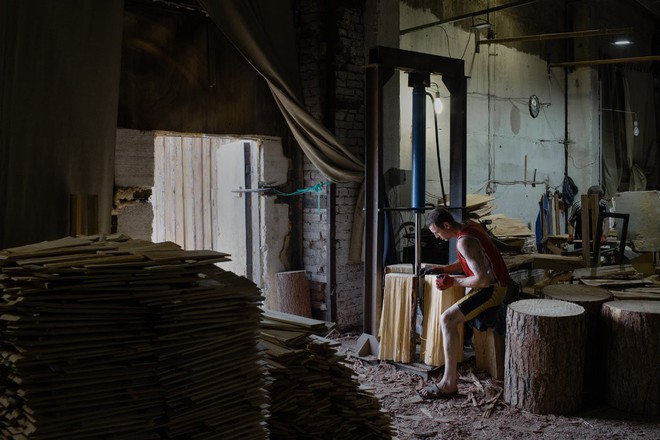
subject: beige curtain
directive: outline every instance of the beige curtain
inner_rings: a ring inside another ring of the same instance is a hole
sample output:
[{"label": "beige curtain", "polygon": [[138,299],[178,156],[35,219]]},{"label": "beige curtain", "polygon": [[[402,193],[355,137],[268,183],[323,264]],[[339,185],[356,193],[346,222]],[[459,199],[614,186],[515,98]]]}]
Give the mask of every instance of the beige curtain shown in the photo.
[{"label": "beige curtain", "polygon": [[[630,174],[629,191],[646,191],[646,174],[653,174],[657,151],[656,144],[655,113],[655,105],[653,97],[653,79],[650,72],[645,72],[626,67],[623,72],[626,124],[626,156]],[[635,119],[638,123],[639,133],[636,137],[633,133]]]},{"label": "beige curtain", "polygon": [[273,1],[251,0],[200,0],[210,17],[227,37],[266,80],[294,136],[309,159],[326,177],[334,182],[358,182],[364,178],[364,164],[337,141],[331,133],[305,110],[300,99],[301,89],[297,53],[295,44],[291,2],[287,0]]},{"label": "beige curtain", "polygon": [[[603,184],[609,197],[620,191],[622,180],[628,171],[628,191],[644,191],[647,186],[647,176],[651,176],[655,179],[657,174],[654,169],[657,162],[657,146],[655,116],[655,106],[653,95],[648,92],[653,89],[653,79],[650,73],[631,67],[610,66],[602,68],[602,154]],[[634,120],[638,121],[639,135],[634,137]]]},{"label": "beige curtain", "polygon": [[[292,5],[290,0],[269,1],[257,0],[200,0],[207,13],[226,36],[265,79],[295,138],[306,155],[325,177],[335,183],[362,182],[364,178],[364,164],[355,156],[337,141],[331,133],[305,110],[301,98],[301,86],[293,24]],[[362,206],[356,206],[349,259],[353,261],[361,261],[361,248],[364,219]],[[355,238],[356,233],[360,239]]]}]

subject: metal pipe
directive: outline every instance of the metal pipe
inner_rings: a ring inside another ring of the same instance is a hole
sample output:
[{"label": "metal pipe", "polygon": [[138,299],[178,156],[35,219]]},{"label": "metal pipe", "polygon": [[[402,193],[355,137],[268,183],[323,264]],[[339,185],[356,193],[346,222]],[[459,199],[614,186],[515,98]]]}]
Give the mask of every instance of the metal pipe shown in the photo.
[{"label": "metal pipe", "polygon": [[417,73],[411,73],[410,75],[418,76],[414,80],[412,99],[412,192],[411,196],[412,206],[415,212],[424,212],[425,206],[425,179],[426,131],[426,113],[425,98],[426,96],[425,85]]},{"label": "metal pipe", "polygon": [[493,39],[478,40],[477,44],[496,44],[509,42],[528,41],[537,41],[557,39],[575,38],[608,35],[623,34],[632,32],[634,28],[620,28],[618,29],[602,29],[579,31],[541,34]]},{"label": "metal pipe", "polygon": [[569,62],[553,63],[549,63],[549,68],[556,67],[575,67],[596,65],[615,64],[645,62],[660,61],[660,55],[656,55],[654,56],[646,56],[623,58],[611,59],[595,60],[579,61]]},{"label": "metal pipe", "polygon": [[538,0],[521,0],[490,8],[489,8],[474,12],[453,17],[449,19],[441,20],[421,25],[416,26],[406,29],[400,31],[400,35],[402,35],[438,25],[451,23],[473,17],[501,10],[536,2]]}]

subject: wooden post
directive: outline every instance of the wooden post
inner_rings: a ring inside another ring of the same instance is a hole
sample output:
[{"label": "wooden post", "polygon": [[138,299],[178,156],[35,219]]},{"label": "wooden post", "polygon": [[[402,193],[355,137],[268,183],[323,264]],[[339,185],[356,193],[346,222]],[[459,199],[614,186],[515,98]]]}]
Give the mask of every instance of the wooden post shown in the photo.
[{"label": "wooden post", "polygon": [[278,301],[279,311],[300,316],[311,318],[311,303],[309,287],[309,283],[306,272],[303,269],[298,271],[293,271],[277,273]]},{"label": "wooden post", "polygon": [[585,309],[587,334],[586,339],[586,354],[584,374],[584,390],[586,395],[590,397],[602,397],[604,388],[604,352],[602,343],[601,314],[603,304],[612,299],[612,293],[603,288],[578,284],[555,284],[543,287],[543,293],[546,298],[571,302],[580,305]]},{"label": "wooden post", "polygon": [[583,307],[568,302],[548,299],[529,299],[514,302],[509,305],[507,312],[507,327],[506,334],[504,392],[505,401],[513,406],[538,414],[564,414],[576,411],[581,405],[584,365],[584,353],[586,338],[585,311]]},{"label": "wooden post", "polygon": [[607,387],[608,401],[611,406],[624,411],[655,416],[660,415],[660,302],[651,300],[624,300],[608,302],[603,305],[602,314],[605,333]]},{"label": "wooden post", "polygon": [[580,220],[581,224],[581,235],[580,239],[582,240],[582,251],[585,267],[591,267],[591,259],[590,255],[591,247],[590,233],[589,220],[589,196],[582,194],[581,197],[581,216]]}]

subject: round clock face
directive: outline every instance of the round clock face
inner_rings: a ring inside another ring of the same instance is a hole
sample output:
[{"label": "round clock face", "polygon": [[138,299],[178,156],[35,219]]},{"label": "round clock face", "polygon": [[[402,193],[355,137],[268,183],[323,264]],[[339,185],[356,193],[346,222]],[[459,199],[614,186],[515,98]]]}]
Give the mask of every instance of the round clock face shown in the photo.
[{"label": "round clock face", "polygon": [[540,103],[538,97],[535,95],[531,95],[529,99],[529,110],[530,114],[534,119],[538,116],[540,109]]}]

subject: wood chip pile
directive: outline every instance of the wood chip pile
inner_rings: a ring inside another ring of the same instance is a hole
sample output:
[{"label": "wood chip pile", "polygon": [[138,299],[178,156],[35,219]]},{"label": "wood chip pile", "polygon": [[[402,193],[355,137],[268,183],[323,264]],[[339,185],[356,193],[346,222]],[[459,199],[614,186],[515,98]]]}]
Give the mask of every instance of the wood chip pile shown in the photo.
[{"label": "wood chip pile", "polygon": [[217,268],[212,263],[227,260],[226,254],[209,251],[184,251],[172,243],[153,243],[120,236],[68,238],[0,251],[0,369],[0,437],[16,440],[120,438],[141,439],[266,439],[264,377],[257,345],[262,298],[257,287],[248,280]]},{"label": "wood chip pile", "polygon": [[267,311],[264,318],[261,339],[261,343],[266,353],[269,384],[268,388],[271,404],[268,424],[271,439],[307,439],[311,438],[354,439],[391,439],[393,434],[389,416],[382,411],[379,401],[371,394],[360,388],[353,371],[347,364],[347,359],[335,351],[335,342],[318,336],[327,334],[328,330],[324,322],[280,313]]}]

